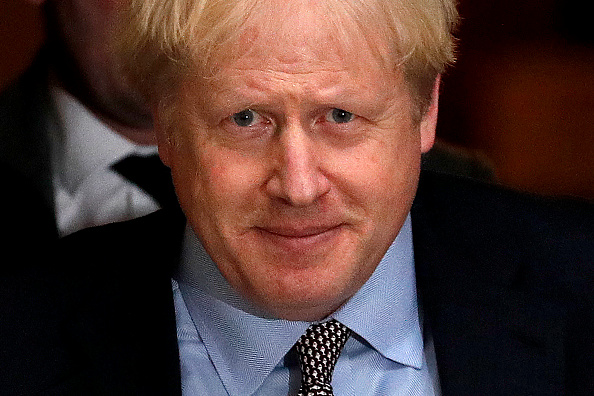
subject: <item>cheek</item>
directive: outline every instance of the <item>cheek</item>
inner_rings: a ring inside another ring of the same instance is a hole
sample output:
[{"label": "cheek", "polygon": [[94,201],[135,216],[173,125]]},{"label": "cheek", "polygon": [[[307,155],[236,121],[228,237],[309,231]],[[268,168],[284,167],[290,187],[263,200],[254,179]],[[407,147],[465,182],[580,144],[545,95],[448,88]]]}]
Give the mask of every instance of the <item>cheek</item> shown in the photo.
[{"label": "cheek", "polygon": [[416,185],[415,181],[418,175],[420,164],[420,143],[417,135],[412,131],[399,133],[396,129],[392,129],[376,139],[371,140],[360,146],[346,153],[342,153],[333,166],[341,174],[336,178],[346,184],[344,188],[349,188],[368,206],[377,211],[383,206],[389,206],[399,202],[403,197],[410,194],[411,184]]},{"label": "cheek", "polygon": [[365,210],[367,230],[366,254],[371,256],[376,253],[385,251],[396,236],[410,210],[416,190],[420,168],[420,153],[419,144],[413,139],[408,139],[388,144],[384,144],[371,151],[368,158],[360,163],[357,178],[363,181],[358,191],[361,203]]},{"label": "cheek", "polygon": [[389,204],[387,210],[395,210],[393,208],[397,208],[401,211],[408,211],[416,190],[420,168],[421,153],[420,150],[420,138],[416,132],[410,131],[404,134],[404,138],[399,140],[394,144],[390,146],[390,150],[386,151],[380,161],[384,161],[386,164],[384,176],[385,180],[379,181],[377,188],[381,191],[383,185],[383,193],[392,199],[386,204]]},{"label": "cheek", "polygon": [[177,145],[177,151],[173,156],[176,162],[173,170],[174,180],[179,189],[178,193],[181,205],[185,212],[200,212],[202,217],[206,216],[212,219],[217,218],[228,218],[235,213],[245,212],[245,206],[254,201],[254,196],[260,182],[258,178],[258,167],[252,162],[227,149],[211,145],[207,142],[194,142],[184,141]]}]

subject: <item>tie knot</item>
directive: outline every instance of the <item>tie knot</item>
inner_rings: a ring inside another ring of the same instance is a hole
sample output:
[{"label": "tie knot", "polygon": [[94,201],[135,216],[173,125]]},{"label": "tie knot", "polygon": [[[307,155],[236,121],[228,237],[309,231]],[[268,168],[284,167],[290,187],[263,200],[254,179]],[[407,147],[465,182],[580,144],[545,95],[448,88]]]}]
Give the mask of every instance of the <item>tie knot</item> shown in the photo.
[{"label": "tie knot", "polygon": [[336,320],[333,319],[326,322],[313,324],[308,328],[305,334],[300,337],[296,344],[296,348],[302,375],[302,383],[299,394],[305,396],[332,395],[332,388],[330,384],[335,365],[346,342],[351,332],[348,328]]}]

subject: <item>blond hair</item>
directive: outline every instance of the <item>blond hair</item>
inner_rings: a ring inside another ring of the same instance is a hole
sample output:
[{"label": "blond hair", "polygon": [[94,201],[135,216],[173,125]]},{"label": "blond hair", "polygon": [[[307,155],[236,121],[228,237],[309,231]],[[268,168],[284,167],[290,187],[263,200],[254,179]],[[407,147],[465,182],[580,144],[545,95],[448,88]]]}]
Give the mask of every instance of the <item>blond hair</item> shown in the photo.
[{"label": "blond hair", "polygon": [[[181,79],[198,68],[205,73],[237,55],[232,49],[242,35],[248,34],[248,22],[275,0],[129,0],[129,6],[122,15],[121,29],[117,37],[117,48],[124,67],[124,72],[139,91],[153,104],[158,102],[175,88]],[[389,48],[393,58],[394,67],[402,67],[414,98],[417,116],[423,114],[430,102],[434,78],[454,61],[454,39],[452,34],[458,18],[455,0],[303,0],[317,6],[322,5],[344,40],[349,40],[350,33],[343,21],[351,21],[364,35],[381,31],[393,48]],[[268,21],[279,20],[278,16],[269,15]],[[288,5],[293,0],[283,0]]]}]

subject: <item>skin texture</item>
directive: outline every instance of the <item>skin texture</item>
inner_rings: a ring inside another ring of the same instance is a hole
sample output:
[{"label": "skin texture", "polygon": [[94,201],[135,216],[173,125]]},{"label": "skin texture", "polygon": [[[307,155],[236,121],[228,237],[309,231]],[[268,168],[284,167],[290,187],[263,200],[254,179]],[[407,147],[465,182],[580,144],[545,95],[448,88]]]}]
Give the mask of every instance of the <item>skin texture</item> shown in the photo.
[{"label": "skin texture", "polygon": [[[47,0],[49,36],[51,47],[54,73],[59,83],[113,129],[130,140],[139,144],[155,144],[150,108],[137,92],[128,84],[119,69],[116,55],[110,49],[110,42],[113,32],[118,11],[124,3],[120,0]],[[35,4],[43,4],[45,0],[26,0]]]},{"label": "skin texture", "polygon": [[316,8],[295,2],[281,30],[267,31],[261,27],[256,37],[238,43],[238,48],[247,48],[238,60],[221,66],[215,77],[201,79],[199,70],[183,84],[174,104],[179,111],[179,120],[172,129],[156,115],[157,135],[161,157],[171,168],[181,204],[190,224],[229,283],[247,298],[273,316],[293,320],[319,320],[331,314],[355,293],[370,276],[399,231],[409,211],[417,185],[421,154],[432,147],[437,113],[437,94],[428,113],[419,125],[412,122],[411,100],[401,72],[390,67],[371,50],[370,43],[382,52],[387,46],[380,40],[366,40],[354,32],[347,46],[333,39],[337,35]]}]

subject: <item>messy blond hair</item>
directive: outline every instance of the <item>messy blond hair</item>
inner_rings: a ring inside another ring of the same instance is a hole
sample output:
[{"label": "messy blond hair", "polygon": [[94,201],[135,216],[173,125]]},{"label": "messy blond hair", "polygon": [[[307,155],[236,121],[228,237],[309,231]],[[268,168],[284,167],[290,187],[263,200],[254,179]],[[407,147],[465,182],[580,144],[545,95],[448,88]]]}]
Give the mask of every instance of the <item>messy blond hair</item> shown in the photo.
[{"label": "messy blond hair", "polygon": [[[126,74],[135,87],[153,104],[160,102],[163,97],[173,92],[181,79],[198,70],[202,73],[214,73],[217,66],[239,55],[232,48],[251,26],[247,22],[263,12],[270,3],[279,0],[129,0],[129,6],[122,15],[120,32],[117,37],[117,48]],[[343,21],[350,21],[349,27],[356,26],[363,35],[381,32],[391,46],[393,67],[402,67],[415,103],[416,118],[424,113],[430,101],[434,78],[454,61],[454,39],[452,34],[457,21],[456,0],[297,0],[308,1],[310,5],[322,6],[339,33],[347,42],[350,34]],[[279,16],[269,15],[268,21],[278,20]]]}]

